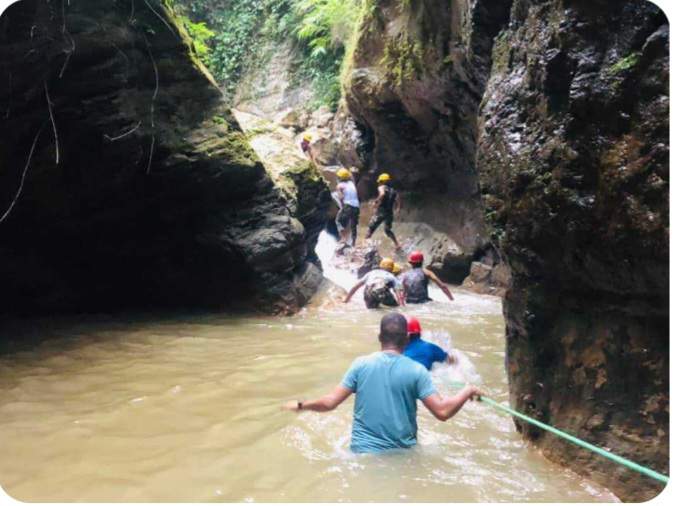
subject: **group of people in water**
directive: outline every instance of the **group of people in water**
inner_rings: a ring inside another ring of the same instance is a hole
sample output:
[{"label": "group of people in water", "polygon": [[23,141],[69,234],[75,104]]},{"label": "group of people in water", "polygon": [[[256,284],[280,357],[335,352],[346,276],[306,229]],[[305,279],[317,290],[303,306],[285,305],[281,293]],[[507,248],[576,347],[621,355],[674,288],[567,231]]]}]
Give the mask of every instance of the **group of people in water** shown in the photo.
[{"label": "group of people in water", "polygon": [[[349,302],[355,293],[364,286],[364,300],[367,308],[372,309],[384,306],[395,307],[411,303],[424,303],[430,301],[428,290],[429,283],[433,282],[442,290],[449,300],[453,300],[453,296],[447,287],[434,272],[423,267],[424,255],[419,251],[413,251],[408,258],[410,269],[403,273],[401,267],[391,258],[382,258],[378,268],[367,273],[349,292],[344,301]],[[337,250],[342,252],[345,246],[355,247],[360,213],[360,201],[351,170],[342,167],[336,174],[338,180],[334,195],[339,207],[336,222],[339,231],[341,247]],[[400,198],[398,192],[391,185],[391,174],[383,173],[377,178],[378,196],[373,202],[373,215],[369,223],[365,240],[370,239],[377,229],[383,224],[385,234],[393,241],[397,251],[401,251],[400,245],[392,229],[395,215],[400,209]]]},{"label": "group of people in water", "polygon": [[[453,396],[443,397],[436,391],[429,372],[435,362],[454,364],[457,359],[440,347],[422,339],[421,323],[414,317],[406,317],[395,311],[382,317],[379,335],[380,351],[356,359],[343,377],[342,382],[328,394],[318,399],[290,401],[284,408],[294,411],[308,411],[325,412],[333,410],[354,393],[355,399],[351,443],[351,450],[357,453],[375,452],[415,446],[417,439],[417,400],[419,399],[438,420],[445,421],[454,416],[467,401],[478,397],[482,394],[475,386],[468,386]],[[409,268],[405,272],[390,258],[382,258],[378,267],[367,272],[347,293],[344,302],[348,303],[359,289],[364,287],[363,297],[367,308],[393,307],[430,302],[428,289],[430,282],[436,284],[451,301],[453,296],[445,283],[433,272],[423,266],[425,260],[422,251],[412,251],[408,257]],[[347,247],[355,247],[360,213],[360,201],[351,170],[343,168],[336,173],[337,185],[333,194],[339,208],[335,221],[340,235],[340,253]],[[399,252],[401,248],[392,228],[395,215],[400,209],[399,193],[392,187],[390,174],[384,173],[377,178],[378,194],[372,205],[373,212],[365,239],[370,239],[376,230],[383,224],[385,234],[391,239]],[[301,148],[315,162],[310,149],[311,135],[305,134]]]},{"label": "group of people in water", "polygon": [[434,362],[453,362],[454,358],[437,346],[422,340],[420,324],[415,318],[407,318],[399,313],[392,312],[382,317],[379,335],[380,351],[356,359],[345,374],[340,384],[328,394],[315,400],[298,400],[289,402],[283,407],[292,411],[308,411],[325,412],[332,411],[351,395],[355,394],[354,413],[350,449],[356,453],[373,453],[394,449],[409,448],[417,444],[417,399],[421,401],[431,414],[441,421],[446,421],[455,415],[465,403],[482,395],[481,391],[473,386],[466,386],[455,395],[445,397],[440,395],[434,386],[429,372]]},{"label": "group of people in water", "polygon": [[356,292],[364,285],[364,301],[368,309],[374,309],[384,305],[390,307],[402,306],[407,303],[416,304],[425,303],[431,301],[428,291],[430,282],[434,282],[443,292],[449,300],[453,301],[453,296],[448,287],[437,275],[430,270],[423,267],[424,259],[423,252],[415,251],[409,255],[408,260],[410,267],[407,271],[396,275],[394,261],[390,258],[382,259],[377,269],[372,270],[360,279],[357,284],[352,287],[343,301],[347,304]]}]

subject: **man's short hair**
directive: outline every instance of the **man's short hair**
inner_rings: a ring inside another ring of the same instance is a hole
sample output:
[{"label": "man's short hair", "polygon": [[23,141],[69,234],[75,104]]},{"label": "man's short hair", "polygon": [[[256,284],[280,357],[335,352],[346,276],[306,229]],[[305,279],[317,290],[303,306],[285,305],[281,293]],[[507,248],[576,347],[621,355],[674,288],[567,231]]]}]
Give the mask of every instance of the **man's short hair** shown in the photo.
[{"label": "man's short hair", "polygon": [[391,344],[402,347],[406,345],[408,341],[407,326],[407,322],[405,317],[399,313],[395,312],[391,312],[381,319],[379,340],[384,345]]}]

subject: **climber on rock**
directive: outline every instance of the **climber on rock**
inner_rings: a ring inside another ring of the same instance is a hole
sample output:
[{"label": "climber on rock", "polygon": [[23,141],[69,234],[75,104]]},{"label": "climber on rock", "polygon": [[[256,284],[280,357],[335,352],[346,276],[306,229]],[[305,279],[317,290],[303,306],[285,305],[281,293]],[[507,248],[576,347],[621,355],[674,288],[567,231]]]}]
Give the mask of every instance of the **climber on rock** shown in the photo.
[{"label": "climber on rock", "polygon": [[393,307],[401,305],[405,305],[400,283],[396,277],[392,274],[394,263],[392,259],[388,258],[384,258],[380,263],[380,268],[371,271],[361,278],[359,282],[349,291],[343,303],[348,303],[356,292],[363,286],[365,286],[364,295],[364,301],[368,309],[375,309],[382,305]]},{"label": "climber on rock", "polygon": [[442,282],[437,275],[430,270],[422,267],[424,260],[424,255],[419,251],[413,251],[409,256],[410,269],[402,275],[402,283],[406,298],[406,303],[425,303],[431,301],[428,292],[429,281],[433,281],[452,302],[453,298],[452,294],[445,283]]},{"label": "climber on rock", "polygon": [[449,364],[455,364],[456,360],[454,356],[449,354],[440,347],[435,344],[422,340],[421,335],[422,330],[419,320],[414,317],[407,317],[407,326],[409,341],[403,352],[405,356],[425,366],[427,370],[431,370],[434,362],[446,362]]},{"label": "climber on rock", "polygon": [[350,170],[343,168],[337,172],[338,183],[336,189],[336,199],[341,207],[337,214],[336,221],[339,232],[341,246],[338,251],[342,251],[348,244],[348,237],[351,236],[350,246],[355,247],[357,236],[357,230],[360,213],[360,203],[357,190]]},{"label": "climber on rock", "polygon": [[300,145],[303,152],[313,163],[317,165],[312,152],[311,146],[313,137],[310,133],[305,133],[302,141]]},{"label": "climber on rock", "polygon": [[392,229],[394,217],[400,212],[400,199],[397,191],[391,185],[391,175],[384,173],[377,178],[378,188],[378,196],[373,203],[374,214],[369,223],[366,240],[370,239],[379,226],[383,223],[385,233],[395,245],[398,252],[400,249],[400,245]]}]

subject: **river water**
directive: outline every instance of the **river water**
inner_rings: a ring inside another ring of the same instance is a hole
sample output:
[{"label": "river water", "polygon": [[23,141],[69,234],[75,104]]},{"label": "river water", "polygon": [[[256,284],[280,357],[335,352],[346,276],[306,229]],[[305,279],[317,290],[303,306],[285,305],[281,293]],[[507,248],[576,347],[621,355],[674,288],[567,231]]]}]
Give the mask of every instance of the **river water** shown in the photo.
[{"label": "river water", "polygon": [[[518,436],[510,419],[481,404],[470,403],[448,423],[436,422],[421,405],[419,409],[419,443],[416,449],[381,455],[354,455],[348,450],[353,403],[351,399],[330,414],[283,412],[280,407],[286,400],[319,397],[337,384],[354,357],[378,350],[376,334],[381,311],[365,311],[360,293],[348,307],[329,303],[308,308],[295,317],[276,317],[197,315],[116,318],[105,316],[36,322],[3,338],[34,341],[32,345],[0,355],[0,485],[12,496],[23,501],[383,501],[458,502],[481,501],[613,501],[610,493],[545,460]],[[437,302],[410,310],[421,319],[427,337],[452,350],[461,358],[457,368],[440,367],[433,374],[441,393],[454,393],[453,380],[479,381],[494,399],[506,401],[507,391],[504,369],[504,328],[500,299],[457,292],[455,303]],[[326,273],[347,286],[353,279],[328,267]]]}]

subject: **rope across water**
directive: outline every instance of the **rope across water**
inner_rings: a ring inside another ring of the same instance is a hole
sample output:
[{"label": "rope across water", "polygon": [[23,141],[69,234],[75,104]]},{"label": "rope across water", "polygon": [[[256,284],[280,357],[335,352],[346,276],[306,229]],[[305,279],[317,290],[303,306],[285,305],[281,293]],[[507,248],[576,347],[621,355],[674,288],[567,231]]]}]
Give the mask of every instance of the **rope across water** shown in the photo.
[{"label": "rope across water", "polygon": [[[485,396],[481,396],[481,402],[515,417],[540,428],[581,447],[600,455],[610,460],[642,474],[664,483],[668,483],[669,477],[658,472],[615,454],[582,440],[581,439],[512,409],[493,400]],[[461,388],[465,386],[465,383],[455,382],[455,386]]]}]

